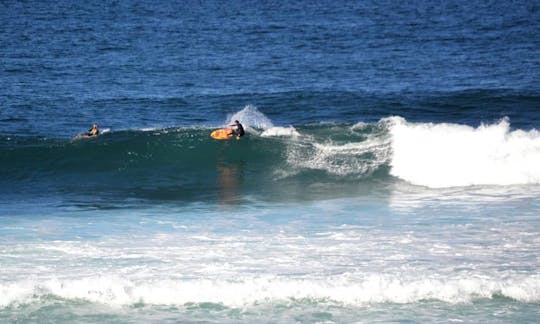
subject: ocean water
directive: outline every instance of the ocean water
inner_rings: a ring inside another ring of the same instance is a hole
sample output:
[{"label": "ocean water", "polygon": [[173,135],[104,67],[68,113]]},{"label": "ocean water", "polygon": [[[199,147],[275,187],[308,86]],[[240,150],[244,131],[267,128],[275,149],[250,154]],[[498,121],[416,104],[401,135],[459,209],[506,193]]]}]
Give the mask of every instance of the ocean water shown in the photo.
[{"label": "ocean water", "polygon": [[[378,322],[535,323],[540,317],[540,7],[535,1],[409,1],[314,1],[293,3],[284,1],[189,1],[160,3],[152,1],[7,1],[0,2],[0,322],[99,323],[367,323]],[[237,119],[243,123],[248,134],[240,140],[218,141],[209,137],[210,132]],[[89,139],[76,138],[97,121],[103,134]]]}]

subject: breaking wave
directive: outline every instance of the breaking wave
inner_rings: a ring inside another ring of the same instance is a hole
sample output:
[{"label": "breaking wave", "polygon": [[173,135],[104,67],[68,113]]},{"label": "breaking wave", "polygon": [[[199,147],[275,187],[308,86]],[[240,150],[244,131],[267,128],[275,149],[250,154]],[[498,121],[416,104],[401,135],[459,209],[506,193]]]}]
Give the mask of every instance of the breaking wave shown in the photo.
[{"label": "breaking wave", "polygon": [[364,275],[362,279],[350,280],[350,273],[318,280],[281,278],[273,276],[232,280],[205,279],[195,280],[132,280],[111,275],[73,279],[50,279],[40,282],[34,281],[16,282],[0,284],[0,307],[6,307],[16,304],[32,303],[50,295],[60,298],[82,300],[111,305],[131,305],[141,303],[155,305],[183,305],[189,303],[214,303],[232,307],[244,307],[262,303],[269,303],[311,300],[331,302],[352,306],[379,303],[414,303],[426,300],[435,300],[451,303],[461,303],[501,296],[523,302],[540,302],[540,279],[536,276],[515,276],[507,278],[490,278],[485,276],[471,277],[439,278],[435,279],[425,278],[410,279],[388,275]]},{"label": "breaking wave", "polygon": [[324,191],[343,192],[348,188],[370,187],[374,183],[392,183],[400,179],[415,185],[435,188],[490,185],[528,185],[540,183],[540,133],[536,130],[512,130],[506,118],[495,124],[474,127],[456,124],[412,123],[400,117],[389,117],[374,123],[293,125],[277,126],[253,106],[248,106],[230,117],[228,121],[238,119],[245,125],[248,134],[240,141],[217,141],[208,136],[214,127],[180,127],[176,128],[110,131],[95,138],[77,140],[16,137],[0,137],[0,165],[6,176],[1,179],[3,190],[10,193],[21,191],[29,194],[59,191],[65,195],[82,195],[106,193],[110,196],[155,199],[203,200],[221,195],[224,189],[235,196],[275,194],[290,196],[297,193],[299,188],[311,188],[324,195]]},{"label": "breaking wave", "polygon": [[387,120],[390,125],[389,129],[392,139],[392,149],[391,174],[413,184],[437,188],[463,186],[482,185],[523,185],[540,183],[540,133],[536,130],[511,130],[509,121],[504,119],[497,123],[489,125],[481,125],[475,128],[470,126],[454,124],[412,123],[408,122],[402,118],[395,117]]}]

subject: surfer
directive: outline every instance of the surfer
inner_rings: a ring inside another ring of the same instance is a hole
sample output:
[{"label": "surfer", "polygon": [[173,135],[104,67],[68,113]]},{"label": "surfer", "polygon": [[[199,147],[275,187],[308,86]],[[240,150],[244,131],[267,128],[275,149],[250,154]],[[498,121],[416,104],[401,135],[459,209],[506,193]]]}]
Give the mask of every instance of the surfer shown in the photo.
[{"label": "surfer", "polygon": [[238,140],[243,136],[245,135],[245,132],[243,127],[241,123],[237,120],[235,120],[233,125],[230,125],[233,132],[233,135],[236,136],[237,140]]},{"label": "surfer", "polygon": [[97,136],[99,134],[99,130],[98,125],[96,122],[92,127],[92,128],[84,135],[88,137]]}]

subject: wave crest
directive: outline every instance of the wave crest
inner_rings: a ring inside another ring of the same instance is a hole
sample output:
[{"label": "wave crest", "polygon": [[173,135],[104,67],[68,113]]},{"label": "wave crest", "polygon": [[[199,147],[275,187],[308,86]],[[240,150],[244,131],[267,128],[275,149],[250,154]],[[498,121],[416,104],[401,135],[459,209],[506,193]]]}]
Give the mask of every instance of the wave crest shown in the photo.
[{"label": "wave crest", "polygon": [[487,125],[481,125],[476,128],[464,125],[442,123],[438,124],[428,123],[411,123],[400,117],[392,117],[387,120],[392,140],[391,174],[413,184],[436,188],[479,185],[513,185],[536,184],[540,183],[540,133],[536,130],[525,131],[521,130],[511,130],[509,122],[506,118],[495,124]]}]

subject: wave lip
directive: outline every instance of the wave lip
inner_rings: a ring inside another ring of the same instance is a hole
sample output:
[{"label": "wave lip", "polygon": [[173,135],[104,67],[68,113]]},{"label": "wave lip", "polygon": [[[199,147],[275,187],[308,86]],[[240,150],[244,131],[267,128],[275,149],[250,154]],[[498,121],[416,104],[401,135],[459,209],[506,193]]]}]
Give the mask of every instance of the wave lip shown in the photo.
[{"label": "wave lip", "polygon": [[495,124],[487,125],[481,125],[476,128],[464,125],[442,123],[438,124],[428,123],[410,123],[399,117],[392,117],[387,119],[392,140],[392,150],[391,175],[398,177],[413,184],[435,188],[454,187],[480,185],[517,185],[540,184],[540,132],[534,129],[529,131],[517,130],[511,130],[509,122],[506,118]]}]

